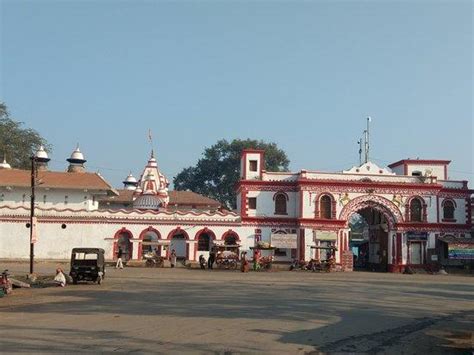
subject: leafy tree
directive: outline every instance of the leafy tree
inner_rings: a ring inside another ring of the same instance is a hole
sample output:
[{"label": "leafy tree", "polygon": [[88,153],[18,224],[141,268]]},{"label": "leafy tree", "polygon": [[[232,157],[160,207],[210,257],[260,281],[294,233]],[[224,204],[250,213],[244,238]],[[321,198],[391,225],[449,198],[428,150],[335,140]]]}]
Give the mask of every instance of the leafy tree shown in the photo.
[{"label": "leafy tree", "polygon": [[247,148],[258,149],[263,149],[265,152],[265,166],[268,171],[288,171],[289,161],[284,151],[278,148],[275,143],[267,143],[261,140],[242,139],[235,139],[230,142],[223,139],[204,151],[203,156],[196,165],[184,169],[173,179],[175,190],[190,190],[215,199],[219,201],[225,206],[230,209],[236,208],[236,200],[235,187],[240,178],[240,160],[242,150]]},{"label": "leafy tree", "polygon": [[26,169],[30,169],[30,158],[37,148],[41,145],[43,145],[47,151],[51,151],[51,147],[44,138],[40,136],[38,132],[29,128],[23,128],[23,123],[13,120],[10,116],[7,108],[5,104],[0,102],[0,160],[5,155],[8,162],[13,168]]}]

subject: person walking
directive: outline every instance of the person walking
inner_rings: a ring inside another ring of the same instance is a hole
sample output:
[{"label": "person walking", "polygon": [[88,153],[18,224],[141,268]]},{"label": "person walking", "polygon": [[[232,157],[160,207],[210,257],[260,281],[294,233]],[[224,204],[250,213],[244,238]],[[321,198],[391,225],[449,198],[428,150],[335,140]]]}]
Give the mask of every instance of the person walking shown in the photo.
[{"label": "person walking", "polygon": [[174,268],[176,266],[177,258],[176,252],[175,249],[173,249],[170,256],[170,260],[171,268]]},{"label": "person walking", "polygon": [[117,269],[118,268],[123,269],[123,264],[122,260],[123,252],[122,248],[119,246],[117,254],[117,260],[115,268]]}]

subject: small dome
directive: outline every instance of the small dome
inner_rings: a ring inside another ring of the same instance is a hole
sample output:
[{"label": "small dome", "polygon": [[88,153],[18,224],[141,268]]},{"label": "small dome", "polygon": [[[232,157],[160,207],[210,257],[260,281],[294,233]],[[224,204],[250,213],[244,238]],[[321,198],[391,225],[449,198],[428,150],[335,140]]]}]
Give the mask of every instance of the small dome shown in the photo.
[{"label": "small dome", "polygon": [[137,183],[137,179],[130,173],[126,178],[124,181],[124,183]]},{"label": "small dome", "polygon": [[5,157],[4,158],[2,163],[0,163],[0,169],[11,169],[11,168],[10,164],[8,164]]},{"label": "small dome", "polygon": [[71,163],[82,164],[86,162],[86,161],[82,152],[80,150],[78,145],[75,150],[72,153],[69,159],[66,160]]},{"label": "small dome", "polygon": [[138,184],[138,183],[135,177],[130,173],[123,182],[124,186],[125,189],[130,190],[135,190]]},{"label": "small dome", "polygon": [[142,195],[138,197],[133,201],[133,208],[139,209],[152,210],[157,210],[165,204],[165,201],[159,197],[155,195]]},{"label": "small dome", "polygon": [[48,155],[43,146],[41,145],[37,152],[36,151],[35,157],[38,159],[49,159]]}]

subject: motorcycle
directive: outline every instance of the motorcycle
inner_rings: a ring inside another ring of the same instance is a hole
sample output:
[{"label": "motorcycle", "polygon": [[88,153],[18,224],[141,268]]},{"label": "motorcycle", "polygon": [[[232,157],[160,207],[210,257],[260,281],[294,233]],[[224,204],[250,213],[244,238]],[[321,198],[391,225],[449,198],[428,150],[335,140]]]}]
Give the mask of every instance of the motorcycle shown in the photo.
[{"label": "motorcycle", "polygon": [[2,290],[4,294],[8,294],[7,295],[11,293],[13,288],[12,282],[10,281],[8,277],[9,275],[8,270],[4,270],[0,278],[0,290]]}]

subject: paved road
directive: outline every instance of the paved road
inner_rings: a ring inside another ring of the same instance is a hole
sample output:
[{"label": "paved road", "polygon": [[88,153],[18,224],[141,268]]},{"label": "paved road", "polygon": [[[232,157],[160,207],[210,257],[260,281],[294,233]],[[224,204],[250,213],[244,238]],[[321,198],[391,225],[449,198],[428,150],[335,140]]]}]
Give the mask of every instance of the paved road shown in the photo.
[{"label": "paved road", "polygon": [[[351,352],[410,354],[471,354],[474,338],[474,278],[458,276],[400,275],[361,272],[320,274],[308,272],[294,272],[248,273],[175,269],[146,269],[131,268],[123,270],[110,269],[103,285],[71,285],[64,288],[29,289],[16,290],[14,295],[0,299],[0,351],[45,352],[150,352],[173,353],[316,353]],[[27,269],[27,265],[9,265],[11,270],[21,272]],[[41,265],[40,270],[54,269],[54,265]]]}]

